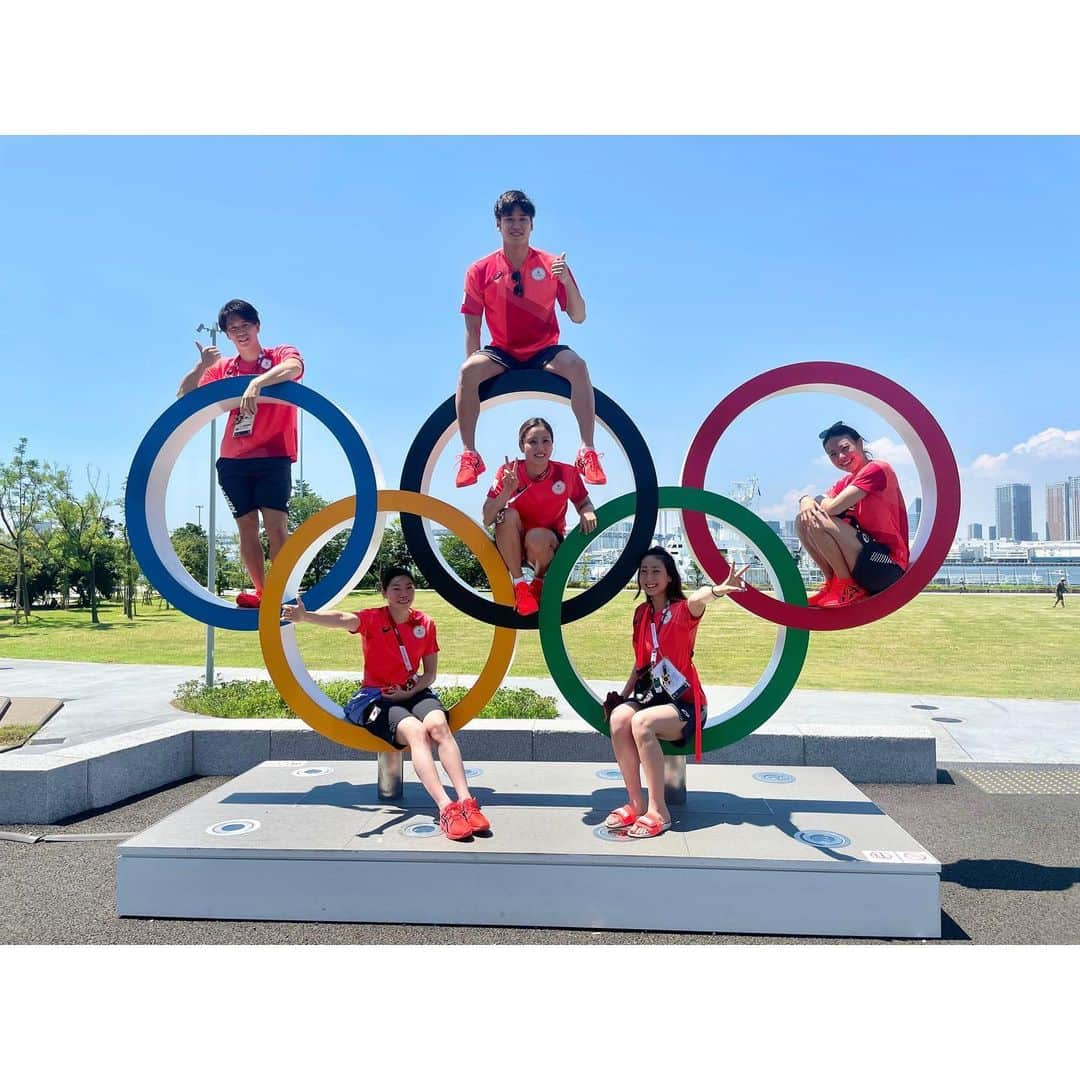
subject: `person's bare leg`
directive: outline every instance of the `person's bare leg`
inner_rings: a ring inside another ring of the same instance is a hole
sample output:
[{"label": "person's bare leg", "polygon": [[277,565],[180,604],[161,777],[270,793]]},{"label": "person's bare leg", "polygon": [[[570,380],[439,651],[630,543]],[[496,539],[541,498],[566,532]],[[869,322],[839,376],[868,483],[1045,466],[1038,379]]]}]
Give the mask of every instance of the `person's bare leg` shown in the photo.
[{"label": "person's bare leg", "polygon": [[270,561],[273,562],[289,537],[288,520],[288,515],[286,511],[270,508],[261,508],[263,523],[267,535]]},{"label": "person's bare leg", "polygon": [[495,525],[495,538],[496,546],[512,578],[516,580],[522,577],[523,544],[522,539],[523,526],[518,511],[507,507],[502,521]]},{"label": "person's bare leg", "polygon": [[553,558],[557,547],[557,538],[552,530],[538,527],[528,530],[524,537],[524,547],[525,561],[534,568],[535,576],[542,579]]},{"label": "person's bare leg", "polygon": [[[424,788],[435,803],[439,813],[453,801],[446,793],[439,776],[431,750],[431,743],[423,721],[408,713],[397,725],[397,741],[407,743],[414,771]],[[396,707],[406,712],[401,706],[391,706],[391,715]]]},{"label": "person's bare leg", "polygon": [[546,365],[547,369],[567,379],[571,387],[570,405],[578,424],[582,444],[587,447],[592,447],[595,433],[595,398],[593,388],[586,363],[577,353],[570,349],[563,349]]},{"label": "person's bare leg", "polygon": [[422,715],[424,729],[432,743],[437,749],[439,761],[453,786],[459,800],[471,798],[460,749],[452,732],[449,727],[446,713],[438,702],[430,699],[417,705],[416,715]]},{"label": "person's bare leg", "polygon": [[612,748],[626,787],[629,803],[639,815],[644,812],[647,802],[641,780],[641,761],[632,728],[632,723],[635,712],[641,707],[635,703],[622,703],[613,710],[610,723]]},{"label": "person's bare leg", "polygon": [[665,822],[670,822],[671,816],[666,803],[664,788],[664,755],[657,738],[676,739],[682,735],[684,724],[673,705],[660,705],[642,709],[635,713],[632,722],[632,732],[644,772],[648,796],[648,814]]},{"label": "person's bare leg", "polygon": [[253,584],[255,591],[261,593],[265,578],[265,562],[259,534],[259,511],[256,509],[235,519],[239,536],[239,549],[241,560]]},{"label": "person's bare leg", "polygon": [[475,451],[475,435],[480,410],[479,389],[481,383],[505,370],[503,366],[481,353],[474,353],[462,365],[455,394],[455,405],[460,437],[464,450]]}]

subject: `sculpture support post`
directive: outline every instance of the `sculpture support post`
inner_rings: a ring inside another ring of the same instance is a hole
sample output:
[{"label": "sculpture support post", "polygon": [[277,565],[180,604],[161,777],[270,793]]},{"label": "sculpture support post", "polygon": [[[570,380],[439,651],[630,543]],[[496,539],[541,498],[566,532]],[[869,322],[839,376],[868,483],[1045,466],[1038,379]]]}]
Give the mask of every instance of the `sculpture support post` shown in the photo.
[{"label": "sculpture support post", "polygon": [[669,805],[685,805],[687,797],[686,786],[686,757],[682,755],[674,756],[664,755],[664,778],[665,800]]},{"label": "sculpture support post", "polygon": [[378,752],[377,771],[377,783],[378,797],[383,800],[401,800],[403,793],[403,765],[404,757],[403,753],[395,751]]}]

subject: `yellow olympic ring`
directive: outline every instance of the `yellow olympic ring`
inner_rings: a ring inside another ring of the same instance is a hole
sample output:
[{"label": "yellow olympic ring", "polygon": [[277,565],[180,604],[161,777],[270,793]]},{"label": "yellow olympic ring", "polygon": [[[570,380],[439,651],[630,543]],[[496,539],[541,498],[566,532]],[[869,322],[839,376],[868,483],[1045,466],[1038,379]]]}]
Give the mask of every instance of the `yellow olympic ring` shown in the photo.
[{"label": "yellow olympic ring", "polygon": [[[311,695],[318,691],[294,649],[286,650],[284,629],[294,640],[294,629],[280,626],[280,613],[291,573],[307,552],[355,517],[355,496],[334,502],[302,523],[281,548],[265,581],[258,626],[261,647],[270,678],[289,707],[312,728],[334,742],[364,751],[379,752],[395,748],[362,728],[346,722],[339,706],[333,713]],[[404,512],[433,518],[456,534],[476,556],[489,579],[495,602],[513,606],[514,594],[505,567],[493,542],[479,525],[456,508],[427,494],[397,490],[378,490],[377,512]],[[516,630],[496,626],[489,656],[472,688],[460,702],[447,711],[450,729],[458,730],[484,708],[508,671],[514,652]],[[302,667],[303,679],[297,675],[294,664]]]}]

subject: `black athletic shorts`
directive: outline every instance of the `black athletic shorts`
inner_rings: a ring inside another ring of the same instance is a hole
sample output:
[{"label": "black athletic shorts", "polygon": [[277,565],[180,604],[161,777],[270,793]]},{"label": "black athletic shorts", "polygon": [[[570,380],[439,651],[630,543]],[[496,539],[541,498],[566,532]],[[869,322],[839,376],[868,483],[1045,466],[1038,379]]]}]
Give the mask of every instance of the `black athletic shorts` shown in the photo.
[{"label": "black athletic shorts", "polygon": [[555,356],[562,351],[569,349],[566,345],[557,344],[541,350],[526,357],[519,357],[507,351],[493,345],[483,347],[480,352],[509,370],[539,370],[547,366]]},{"label": "black athletic shorts", "polygon": [[217,458],[217,470],[220,487],[235,519],[261,508],[272,509],[287,512],[291,489],[291,461],[288,456],[276,457],[246,458]]},{"label": "black athletic shorts", "polygon": [[[669,704],[674,705],[683,724],[682,736],[675,740],[663,740],[678,748],[686,746],[695,729],[693,701],[674,700],[664,691],[654,691],[650,674],[646,671],[638,676],[629,699],[645,707],[649,707]],[[707,703],[703,701],[701,707],[701,718],[703,726],[707,718]]]},{"label": "black athletic shorts", "polygon": [[881,592],[900,579],[905,572],[891,557],[887,546],[874,539],[863,531],[856,529],[856,533],[863,546],[852,569],[852,577],[854,581],[872,595]]},{"label": "black athletic shorts", "polygon": [[416,705],[427,699],[440,700],[431,689],[425,689],[406,699],[393,702],[381,696],[368,710],[362,726],[372,734],[396,747],[406,749],[405,745],[396,740],[396,733],[399,723],[406,717],[400,717],[396,720],[391,720],[390,713],[393,708],[402,708],[411,714]]}]

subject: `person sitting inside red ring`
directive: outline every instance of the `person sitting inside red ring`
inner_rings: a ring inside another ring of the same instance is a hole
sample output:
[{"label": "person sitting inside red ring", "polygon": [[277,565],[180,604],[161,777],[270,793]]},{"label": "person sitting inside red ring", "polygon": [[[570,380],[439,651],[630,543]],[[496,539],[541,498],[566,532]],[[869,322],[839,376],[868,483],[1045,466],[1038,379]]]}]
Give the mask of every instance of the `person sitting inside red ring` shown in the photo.
[{"label": "person sitting inside red ring", "polygon": [[[526,617],[538,611],[544,574],[566,532],[566,507],[571,501],[577,511],[582,531],[587,534],[596,529],[596,514],[583,482],[575,466],[552,460],[553,429],[546,419],[535,417],[526,421],[519,430],[519,447],[524,453],[523,460],[505,458],[483,506],[484,526],[495,524],[496,545],[513,580],[515,595],[515,611]],[[530,566],[535,574],[530,585],[523,578],[523,564]]]},{"label": "person sitting inside red ring", "polygon": [[801,497],[796,525],[798,538],[825,575],[825,587],[807,600],[811,607],[826,608],[844,606],[880,592],[897,582],[909,565],[908,522],[904,500],[894,470],[884,461],[871,460],[860,433],[840,420],[818,435],[830,460],[846,474],[823,495]]}]

